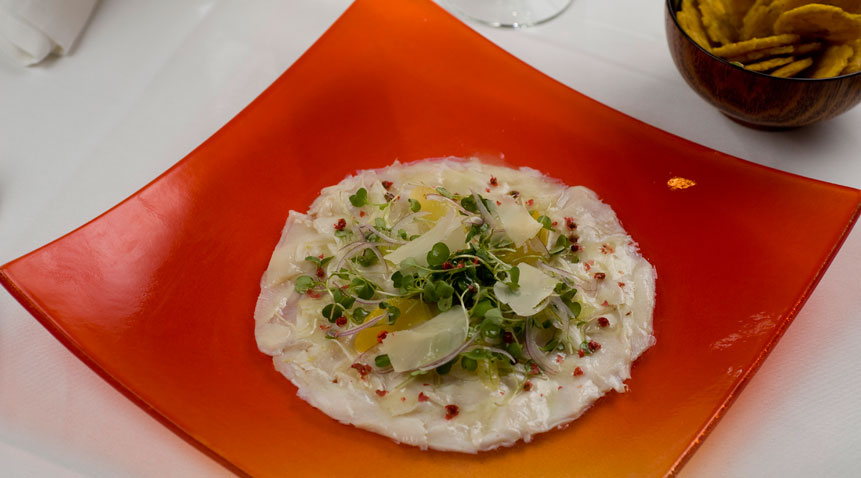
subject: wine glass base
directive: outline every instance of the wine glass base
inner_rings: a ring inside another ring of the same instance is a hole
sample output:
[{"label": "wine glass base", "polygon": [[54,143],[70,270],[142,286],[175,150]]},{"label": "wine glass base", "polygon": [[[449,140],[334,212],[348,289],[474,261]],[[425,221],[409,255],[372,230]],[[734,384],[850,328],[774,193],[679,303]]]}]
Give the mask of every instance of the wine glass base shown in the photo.
[{"label": "wine glass base", "polygon": [[519,28],[537,25],[548,21],[556,17],[568,8],[573,0],[438,0],[440,4],[456,15],[468,18],[493,27],[510,28]]}]

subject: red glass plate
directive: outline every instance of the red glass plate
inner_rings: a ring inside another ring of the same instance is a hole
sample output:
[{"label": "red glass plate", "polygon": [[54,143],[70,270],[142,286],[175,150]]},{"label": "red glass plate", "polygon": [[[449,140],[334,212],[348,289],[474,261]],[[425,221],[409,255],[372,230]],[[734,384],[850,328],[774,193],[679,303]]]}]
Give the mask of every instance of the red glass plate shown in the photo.
[{"label": "red glass plate", "polygon": [[[60,239],[3,267],[0,280],[40,322],[85,362],[142,407],[235,471],[255,476],[391,476],[442,477],[557,476],[574,471],[581,477],[672,476],[714,424],[793,319],[857,218],[861,192],[772,170],[721,154],[643,124],[580,95],[513,58],[428,1],[360,0],[301,58],[236,118],[151,184],[95,220]],[[475,456],[419,450],[334,421],[296,397],[296,388],[274,371],[270,358],[256,350],[252,316],[260,280],[289,209],[305,210],[319,190],[357,169],[446,155],[501,157],[511,166],[529,165],[572,184],[586,184],[610,204],[658,271],[655,329],[658,343],[635,363],[629,393],[607,395],[569,428],[539,435],[533,442]],[[673,176],[695,180],[695,187],[672,190],[667,183]]]}]

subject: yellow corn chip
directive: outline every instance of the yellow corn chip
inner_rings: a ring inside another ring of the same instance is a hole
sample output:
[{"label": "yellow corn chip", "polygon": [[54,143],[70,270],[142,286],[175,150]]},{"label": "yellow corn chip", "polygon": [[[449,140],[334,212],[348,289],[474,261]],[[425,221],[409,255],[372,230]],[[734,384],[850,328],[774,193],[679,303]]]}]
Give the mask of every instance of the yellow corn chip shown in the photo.
[{"label": "yellow corn chip", "polygon": [[796,59],[793,57],[778,57],[756,63],[753,63],[745,65],[745,68],[751,71],[763,72],[785,65],[792,63]]},{"label": "yellow corn chip", "polygon": [[754,4],[748,11],[743,18],[742,27],[739,38],[743,41],[758,37],[762,37],[771,35],[774,21],[771,17],[771,4],[776,0],[757,0]]},{"label": "yellow corn chip", "polygon": [[780,55],[790,54],[794,53],[795,47],[791,45],[782,46],[753,51],[741,56],[731,58],[732,61],[736,61],[745,64],[754,62],[762,59]]},{"label": "yellow corn chip", "polygon": [[782,55],[802,56],[818,50],[822,47],[822,43],[817,42],[803,44],[782,46],[761,50],[757,50],[741,56],[732,58],[731,61],[736,61],[745,64],[771,57]]},{"label": "yellow corn chip", "polygon": [[847,60],[847,65],[841,73],[843,75],[857,72],[861,71],[861,39],[853,41],[852,45],[854,52],[852,56]]},{"label": "yellow corn chip", "polygon": [[715,43],[722,45],[730,44],[735,41],[736,34],[729,21],[725,6],[721,0],[699,0],[699,8],[702,15],[702,22],[705,30],[711,40]]},{"label": "yellow corn chip", "polygon": [[707,50],[710,50],[710,44],[707,36],[700,19],[700,15],[694,3],[694,0],[683,0],[681,9],[677,14],[677,20],[684,31],[698,44]]},{"label": "yellow corn chip", "polygon": [[817,51],[822,47],[822,43],[816,42],[801,44],[794,46],[794,50],[793,52],[796,56],[800,56],[806,54]]},{"label": "yellow corn chip", "polygon": [[748,10],[752,7],[756,0],[724,0],[728,17],[733,28],[737,32],[741,30],[743,19]]},{"label": "yellow corn chip", "polygon": [[813,60],[809,58],[805,58],[791,63],[776,70],[770,73],[773,76],[787,78],[792,77],[809,67],[813,64]]},{"label": "yellow corn chip", "polygon": [[834,42],[846,42],[861,38],[861,15],[848,13],[841,9],[830,5],[810,4],[790,10],[781,14],[774,25],[774,32],[780,34],[795,34],[819,37]]},{"label": "yellow corn chip", "polygon": [[836,76],[847,66],[848,60],[853,54],[854,51],[852,47],[844,44],[845,45],[834,45],[827,47],[813,72],[810,76],[812,78],[828,78]]},{"label": "yellow corn chip", "polygon": [[754,51],[761,50],[797,43],[800,39],[799,35],[789,34],[784,34],[761,38],[756,38],[715,48],[712,52],[716,55],[725,58],[732,58],[741,56]]}]

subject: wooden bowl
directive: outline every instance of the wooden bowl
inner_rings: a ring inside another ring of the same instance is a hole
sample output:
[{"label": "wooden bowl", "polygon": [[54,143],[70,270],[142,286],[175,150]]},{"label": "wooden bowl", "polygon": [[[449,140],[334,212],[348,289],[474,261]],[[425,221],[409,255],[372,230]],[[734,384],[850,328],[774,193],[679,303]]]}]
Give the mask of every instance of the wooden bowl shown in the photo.
[{"label": "wooden bowl", "polygon": [[747,70],[711,54],[701,47],[682,30],[676,18],[676,13],[680,5],[680,0],[666,0],[665,23],[667,39],[672,57],[683,78],[698,94],[730,118],[750,127],[776,129],[799,127],[832,118],[850,109],[861,102],[861,72],[825,79],[781,78]]}]

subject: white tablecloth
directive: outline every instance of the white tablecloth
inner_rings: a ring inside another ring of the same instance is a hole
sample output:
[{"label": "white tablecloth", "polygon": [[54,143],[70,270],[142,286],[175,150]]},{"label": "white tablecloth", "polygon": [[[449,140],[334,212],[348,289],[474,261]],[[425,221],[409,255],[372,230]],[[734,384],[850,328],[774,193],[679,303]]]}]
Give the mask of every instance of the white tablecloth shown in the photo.
[{"label": "white tablecloth", "polygon": [[[6,262],[68,232],[127,197],[198,145],[252,100],[320,36],[348,5],[346,0],[285,1],[276,0],[102,1],[73,55],[28,69],[0,61],[0,263]],[[727,153],[798,174],[861,188],[861,107],[823,125],[789,132],[771,133],[748,130],[724,118],[695,95],[676,72],[667,50],[663,28],[663,2],[635,0],[576,0],[567,12],[547,25],[519,32],[474,26],[481,34],[558,80],[614,108],[673,133]],[[861,469],[861,368],[857,364],[857,344],[861,343],[861,296],[857,272],[861,263],[861,231],[854,231],[826,275],[775,350],[682,473],[680,477],[851,477]],[[196,477],[232,476],[228,471],[163,427],[79,362],[4,291],[0,296],[0,476]]]}]

